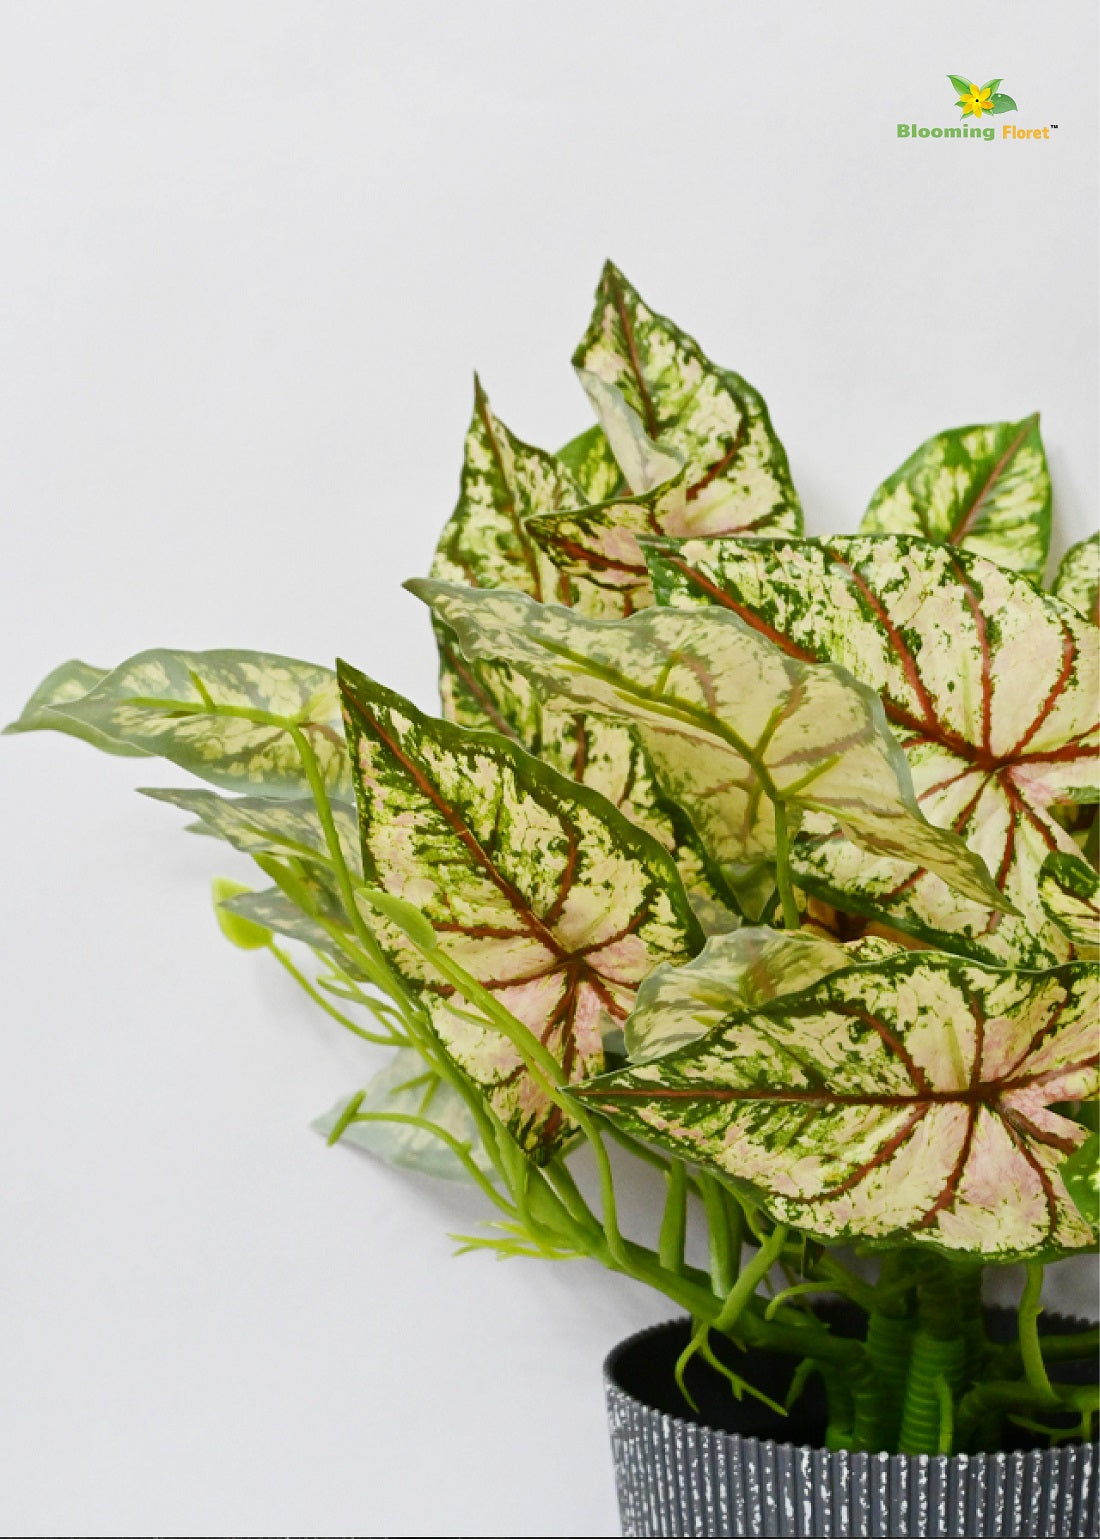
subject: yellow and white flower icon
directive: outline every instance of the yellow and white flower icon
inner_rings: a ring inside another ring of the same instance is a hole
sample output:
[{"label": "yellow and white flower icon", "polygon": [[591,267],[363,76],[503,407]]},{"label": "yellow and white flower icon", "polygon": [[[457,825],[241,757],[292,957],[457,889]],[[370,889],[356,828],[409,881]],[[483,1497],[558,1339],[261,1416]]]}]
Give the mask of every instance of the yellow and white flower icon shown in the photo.
[{"label": "yellow and white flower icon", "polygon": [[963,76],[949,75],[949,79],[958,96],[957,104],[962,110],[963,118],[970,115],[979,120],[987,113],[996,114],[1017,110],[1015,101],[1009,96],[998,91],[1002,79],[996,78],[980,86]]}]

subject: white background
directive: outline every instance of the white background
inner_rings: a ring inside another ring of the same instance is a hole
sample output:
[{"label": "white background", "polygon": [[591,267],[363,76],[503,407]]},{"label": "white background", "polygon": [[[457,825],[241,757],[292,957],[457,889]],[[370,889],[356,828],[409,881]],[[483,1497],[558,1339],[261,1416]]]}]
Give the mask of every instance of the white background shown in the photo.
[{"label": "white background", "polygon": [[[553,447],[590,420],[568,366],[604,256],[767,396],[815,532],[853,529],[875,483],[938,428],[1041,411],[1056,489],[1059,549],[1093,527],[1096,459],[1096,21],[1094,0],[660,4],[638,0],[430,3],[9,3],[0,5],[0,502],[4,518],[2,713],[10,718],[42,675],[70,654],[106,665],[148,645],[253,646],[327,662],[338,652],[430,706],[435,665],[425,615],[398,582],[423,571],[454,498],[475,365],[503,418],[525,437]],[[664,1302],[591,1267],[452,1258],[447,1232],[477,1227],[475,1198],[322,1146],[307,1121],[366,1079],[371,1064],[266,963],[222,944],[206,903],[208,876],[237,870],[232,855],[179,833],[180,815],[131,795],[130,785],[187,778],[45,734],[3,741],[5,857],[0,1405],[0,1524],[32,1534],[610,1534],[616,1530],[598,1365],[620,1335],[670,1313]],[[1024,127],[1059,123],[1048,143],[899,142],[896,122],[954,123],[947,71],[1002,77]]]}]

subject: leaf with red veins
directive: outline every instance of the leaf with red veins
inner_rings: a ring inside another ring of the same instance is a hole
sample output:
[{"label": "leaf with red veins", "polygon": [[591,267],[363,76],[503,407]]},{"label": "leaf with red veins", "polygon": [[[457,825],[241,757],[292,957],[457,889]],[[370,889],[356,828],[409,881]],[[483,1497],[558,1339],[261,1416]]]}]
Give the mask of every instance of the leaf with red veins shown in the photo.
[{"label": "leaf with red veins", "polygon": [[1020,917],[1000,913],[952,892],[932,873],[902,860],[867,857],[845,838],[836,822],[817,813],[807,817],[793,857],[796,881],[841,907],[869,915],[938,945],[1012,965],[1043,967],[1073,955],[1070,945],[1039,899],[1038,876],[1044,860],[1054,850],[1075,855],[1078,847],[1051,812],[1059,803],[1096,801],[1100,656],[1097,629],[1014,573],[968,553],[901,536],[858,536],[799,542],[722,539],[647,547],[659,599],[664,604],[717,606],[731,611],[794,656],[837,662],[880,694],[888,721],[903,748],[921,809],[931,823],[959,834],[986,865]]},{"label": "leaf with red veins", "polygon": [[[342,664],[339,673],[358,801],[365,876],[369,884],[415,905],[436,931],[440,948],[492,993],[544,1043],[573,1082],[602,1066],[601,1025],[625,1020],[641,980],[660,962],[686,961],[703,942],[671,860],[657,843],[626,820],[601,796],[558,775],[495,733],[469,730],[423,716],[410,703]],[[390,962],[423,999],[440,1042],[459,1069],[475,1084],[527,1154],[540,1162],[551,1157],[573,1130],[502,1034],[470,1012],[395,924],[373,910],[368,918]]]},{"label": "leaf with red veins", "polygon": [[1076,962],[1041,973],[987,967],[925,950],[841,969],[798,993],[781,995],[754,1009],[735,1009],[701,1038],[658,1058],[599,1078],[574,1092],[630,1133],[748,1187],[775,1219],[825,1239],[893,1246],[906,1240],[994,1261],[1045,1258],[1092,1247],[1096,1236],[1067,1193],[1060,1171],[1063,1159],[1086,1139],[1086,1130],[1053,1108],[1097,1093],[1097,970]]},{"label": "leaf with red veins", "polygon": [[[608,262],[602,275],[589,328],[573,356],[576,367],[619,392],[653,445],[686,465],[683,496],[699,516],[712,517],[724,527],[771,534],[801,531],[801,506],[790,477],[786,453],[775,433],[764,400],[743,377],[710,362],[695,340],[666,318],[649,309],[621,272]],[[648,489],[629,480],[628,488],[636,494]]]}]

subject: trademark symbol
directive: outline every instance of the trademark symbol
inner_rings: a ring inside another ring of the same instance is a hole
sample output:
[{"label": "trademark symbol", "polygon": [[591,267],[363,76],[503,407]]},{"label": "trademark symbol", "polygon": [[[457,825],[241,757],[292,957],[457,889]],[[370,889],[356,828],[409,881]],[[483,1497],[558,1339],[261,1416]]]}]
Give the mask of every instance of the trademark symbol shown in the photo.
[{"label": "trademark symbol", "polygon": [[1050,127],[1056,129],[1057,129],[1059,125],[1055,124],[1051,124]]}]

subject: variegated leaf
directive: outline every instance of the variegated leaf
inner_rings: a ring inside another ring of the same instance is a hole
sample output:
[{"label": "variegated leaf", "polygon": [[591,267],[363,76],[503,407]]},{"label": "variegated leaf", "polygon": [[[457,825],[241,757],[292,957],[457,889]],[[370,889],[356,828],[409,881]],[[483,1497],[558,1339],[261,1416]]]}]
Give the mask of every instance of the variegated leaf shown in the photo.
[{"label": "variegated leaf", "polygon": [[641,495],[683,475],[686,467],[684,456],[661,445],[649,436],[640,416],[618,387],[583,367],[577,367],[577,373],[621,470],[624,483],[635,494]]},{"label": "variegated leaf", "polygon": [[1080,614],[1095,624],[1100,623],[1100,533],[1096,533],[1067,550],[1060,564],[1052,589],[1055,596],[1074,607]]},{"label": "variegated leaf", "polygon": [[624,1030],[626,1051],[635,1063],[665,1054],[703,1037],[731,1013],[765,1006],[778,996],[796,993],[843,967],[880,960],[898,949],[883,940],[868,937],[845,945],[806,931],[778,931],[763,927],[744,927],[736,931],[712,937],[698,956],[682,966],[661,965],[643,981]]},{"label": "variegated leaf", "polygon": [[1017,575],[971,554],[901,536],[858,536],[799,542],[716,540],[651,551],[651,564],[660,600],[673,605],[720,605],[798,658],[830,658],[880,694],[887,718],[904,747],[922,811],[938,827],[955,830],[984,862],[1021,917],[996,913],[989,904],[952,891],[912,853],[910,860],[869,859],[824,819],[809,820],[794,853],[798,881],[840,906],[873,916],[934,943],[1014,965],[1045,966],[1069,956],[1067,942],[1043,910],[1037,891],[1038,871],[1050,850],[1077,854],[1077,845],[1050,813],[1053,803],[1097,798],[1097,705],[1100,680],[1097,631]]},{"label": "variegated leaf", "polygon": [[1038,888],[1040,901],[1047,914],[1069,939],[1080,955],[1095,958],[1100,956],[1100,874],[1087,862],[1060,851],[1048,855],[1039,871]]},{"label": "variegated leaf", "polygon": [[[369,1120],[352,1121],[341,1135],[341,1142],[359,1147],[392,1165],[441,1179],[469,1182],[471,1176],[449,1144],[427,1128],[408,1122],[382,1119],[390,1117],[421,1119],[441,1129],[461,1144],[466,1145],[476,1166],[491,1178],[494,1170],[481,1142],[474,1119],[458,1092],[438,1075],[414,1049],[401,1049],[371,1081],[358,1105],[358,1112],[368,1114]],[[312,1123],[312,1128],[327,1138],[334,1131],[348,1105],[347,1097]]]},{"label": "variegated leaf", "polygon": [[[772,428],[767,409],[757,392],[739,375],[716,367],[705,357],[697,343],[668,320],[648,309],[620,272],[609,262],[603,272],[591,325],[573,357],[575,365],[614,387],[638,416],[648,438],[684,460],[687,470],[684,493],[699,515],[721,520],[723,527],[758,533],[795,533],[801,529],[801,507],[791,481],[786,454]],[[646,490],[627,480],[630,492]]]},{"label": "variegated leaf", "polygon": [[[703,850],[689,821],[663,796],[647,758],[631,729],[621,723],[544,703],[524,677],[506,665],[465,659],[447,626],[437,625],[441,653],[448,659],[444,672],[444,697],[452,703],[445,715],[471,727],[484,721],[558,772],[597,791],[634,823],[658,840],[674,857],[690,899],[708,929],[727,927],[731,922],[732,893]],[[474,708],[453,708],[458,701],[474,702]]]},{"label": "variegated leaf", "polygon": [[556,457],[570,472],[590,503],[599,503],[616,496],[622,491],[622,474],[603,429],[597,424],[576,436],[556,452]]},{"label": "variegated leaf", "polygon": [[217,786],[238,791],[261,788],[266,797],[292,797],[309,793],[309,783],[294,736],[299,734],[313,754],[328,791],[338,797],[351,795],[350,767],[341,729],[336,678],[330,670],[268,653],[220,650],[191,652],[157,649],[137,654],[100,679],[84,696],[51,706],[51,714],[73,724],[145,753],[164,757]]},{"label": "variegated leaf", "polygon": [[476,587],[515,589],[537,598],[561,598],[562,592],[556,571],[542,560],[526,536],[524,522],[533,514],[586,506],[587,497],[564,464],[551,454],[521,442],[495,416],[479,381],[475,381],[475,406],[465,442],[465,455],[458,502],[441,536],[430,571],[435,577]]},{"label": "variegated leaf", "polygon": [[[330,862],[330,854],[313,798],[290,801],[258,797],[224,798],[212,792],[196,789],[139,788],[140,794],[190,812],[200,820],[203,831],[223,839],[245,853],[264,851],[315,861]],[[355,807],[349,803],[329,803],[345,861],[352,874],[361,874],[359,837]]]},{"label": "variegated leaf", "polygon": [[1036,414],[1022,421],[970,426],[943,432],[927,440],[874,492],[861,526],[861,532],[910,534],[960,547],[1037,580],[1041,578],[1049,546],[1051,509],[1050,478]]},{"label": "variegated leaf", "polygon": [[[440,946],[534,1032],[575,1082],[602,1063],[601,1018],[625,1020],[640,980],[661,961],[686,959],[703,941],[665,851],[589,789],[570,783],[493,733],[470,731],[424,717],[404,700],[341,664],[340,673],[356,775],[366,875],[372,884],[417,906],[438,933]],[[477,1021],[390,920],[378,918],[375,932],[397,968],[421,992],[440,1040],[453,1060],[481,1090],[524,1149],[538,1160],[549,1157],[569,1132],[558,1109],[525,1069],[517,1051],[495,1028]]]},{"label": "variegated leaf", "polygon": [[499,659],[526,675],[545,696],[633,725],[667,795],[688,813],[709,853],[720,864],[746,865],[777,856],[775,808],[782,806],[792,819],[817,808],[841,819],[850,836],[871,848],[895,854],[916,850],[963,891],[994,903],[1001,901],[981,861],[952,836],[927,824],[916,807],[904,758],[887,729],[877,696],[836,666],[798,662],[730,614],[649,608],[620,622],[598,622],[510,593],[482,593],[428,581],[408,584],[455,633],[467,657]]},{"label": "variegated leaf", "polygon": [[124,740],[115,739],[95,724],[61,713],[57,708],[80,700],[107,676],[108,671],[75,659],[60,665],[46,677],[30,697],[19,718],[4,727],[2,732],[10,734],[41,730],[57,730],[85,741],[102,751],[122,756],[146,756],[146,751]]},{"label": "variegated leaf", "polygon": [[581,1090],[585,1102],[612,1117],[629,1132],[751,1186],[775,1218],[827,1239],[893,1245],[908,1239],[1001,1262],[1091,1247],[1095,1237],[1066,1192],[1059,1168],[1065,1155],[1083,1143],[1087,1131],[1052,1108],[1097,1092],[1097,972],[1090,964],[1073,963],[1042,973],[987,968],[943,953],[917,952],[835,973],[805,991],[730,1016],[703,1039],[672,1054],[602,1078]]},{"label": "variegated leaf", "polygon": [[309,916],[276,886],[256,891],[244,891],[221,902],[219,907],[256,925],[306,945],[316,951],[337,956],[345,970],[354,976],[363,977],[362,973],[347,960],[336,939],[320,924]]}]

